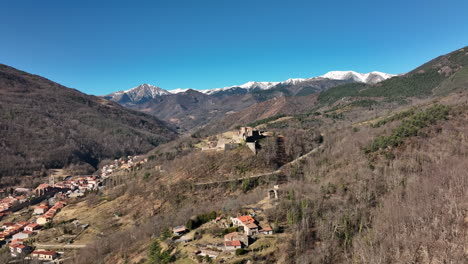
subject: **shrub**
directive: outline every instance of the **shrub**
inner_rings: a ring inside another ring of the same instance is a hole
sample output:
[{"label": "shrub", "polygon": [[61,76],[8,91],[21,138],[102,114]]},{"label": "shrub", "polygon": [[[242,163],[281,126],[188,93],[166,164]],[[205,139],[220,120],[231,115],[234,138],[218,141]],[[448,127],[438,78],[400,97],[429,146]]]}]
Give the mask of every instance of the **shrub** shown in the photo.
[{"label": "shrub", "polygon": [[409,137],[416,136],[420,134],[420,130],[434,123],[439,120],[446,119],[449,113],[451,108],[449,106],[441,105],[434,105],[422,112],[413,115],[409,118],[402,121],[402,122],[398,127],[393,130],[391,135],[387,136],[380,136],[373,140],[371,144],[363,150],[366,153],[371,153],[389,147],[396,147],[402,144],[404,139]]},{"label": "shrub", "polygon": [[243,255],[247,253],[248,251],[243,248],[238,248],[237,250],[236,248],[235,255],[238,256]]}]

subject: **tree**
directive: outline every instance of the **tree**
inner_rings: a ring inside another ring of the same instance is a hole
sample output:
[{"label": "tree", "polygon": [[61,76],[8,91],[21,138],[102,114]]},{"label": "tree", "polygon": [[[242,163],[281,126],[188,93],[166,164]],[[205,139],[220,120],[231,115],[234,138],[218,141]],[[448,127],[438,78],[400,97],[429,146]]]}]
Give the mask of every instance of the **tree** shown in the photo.
[{"label": "tree", "polygon": [[170,253],[170,249],[163,251],[158,240],[156,239],[155,239],[151,242],[149,252],[149,257],[148,264],[163,264],[173,262],[174,258]]}]

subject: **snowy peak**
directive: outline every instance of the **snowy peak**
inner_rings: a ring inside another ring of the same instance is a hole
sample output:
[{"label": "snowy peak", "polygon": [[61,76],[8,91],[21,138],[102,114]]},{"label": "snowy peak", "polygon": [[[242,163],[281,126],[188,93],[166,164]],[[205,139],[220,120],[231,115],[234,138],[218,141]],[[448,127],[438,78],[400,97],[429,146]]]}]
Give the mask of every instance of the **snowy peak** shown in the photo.
[{"label": "snowy peak", "polygon": [[374,84],[390,78],[395,76],[395,75],[379,72],[376,71],[368,73],[359,73],[352,71],[331,71],[319,77],[337,80],[348,80],[358,82],[366,83],[370,84]]},{"label": "snowy peak", "polygon": [[175,94],[187,92],[190,88],[176,88],[178,89],[174,89],[169,91],[171,94]]},{"label": "snowy peak", "polygon": [[153,99],[160,96],[172,94],[169,92],[159,87],[148,84],[146,83],[130,89],[125,91],[121,91],[117,92],[104,96],[105,98],[121,103],[138,103]]},{"label": "snowy peak", "polygon": [[200,91],[206,94],[215,94],[220,92],[233,91],[236,89],[243,89],[248,92],[252,90],[266,90],[271,89],[279,85],[296,85],[307,81],[314,80],[326,79],[337,80],[344,80],[354,82],[359,82],[371,84],[374,84],[395,76],[395,75],[379,72],[375,71],[370,73],[360,73],[353,71],[331,71],[321,76],[309,78],[291,78],[281,82],[259,82],[251,81],[241,85],[236,85],[222,88],[218,88]]},{"label": "snowy peak", "polygon": [[150,96],[150,97],[154,98],[158,96],[170,94],[170,92],[159,87],[148,84],[146,84],[146,83],[130,89],[126,91],[124,91],[124,93],[138,95]]},{"label": "snowy peak", "polygon": [[248,91],[256,89],[261,90],[265,90],[270,89],[275,86],[279,84],[279,82],[260,82],[250,81],[246,83],[241,85],[236,85],[222,88],[218,88],[199,91],[208,94],[213,94],[218,92],[231,90],[238,89],[243,89]]},{"label": "snowy peak", "polygon": [[[248,90],[257,88],[263,90],[268,89],[278,84],[278,82],[259,82],[251,81],[239,86],[238,87],[245,89],[249,89]],[[232,86],[235,87],[236,87],[236,86]]]}]

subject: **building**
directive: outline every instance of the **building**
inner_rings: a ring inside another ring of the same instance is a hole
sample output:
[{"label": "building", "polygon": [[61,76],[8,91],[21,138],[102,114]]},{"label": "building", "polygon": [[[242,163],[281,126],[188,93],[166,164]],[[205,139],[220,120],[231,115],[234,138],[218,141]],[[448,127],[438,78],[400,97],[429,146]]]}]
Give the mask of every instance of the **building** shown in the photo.
[{"label": "building", "polygon": [[21,244],[10,244],[9,248],[10,250],[11,255],[14,257],[22,255],[26,255],[32,251],[32,248],[29,246]]},{"label": "building", "polygon": [[206,249],[201,249],[199,253],[198,254],[198,255],[203,256],[207,256],[211,258],[217,258],[219,256],[220,252],[212,250]]},{"label": "building", "polygon": [[12,239],[26,239],[34,235],[34,232],[32,231],[25,231],[17,233],[12,236]]},{"label": "building", "polygon": [[235,218],[231,218],[231,220],[234,226],[242,226],[244,230],[244,233],[249,236],[258,234],[258,227],[256,223],[255,224],[255,219],[253,219],[250,215],[246,215],[244,216],[239,216]]},{"label": "building", "polygon": [[264,225],[260,231],[259,229],[259,232],[260,234],[269,235],[273,234],[273,230],[272,229],[269,225],[265,225],[265,227]]},{"label": "building", "polygon": [[24,227],[24,231],[28,231],[32,232],[40,228],[39,224],[35,223],[32,223]]},{"label": "building", "polygon": [[41,184],[34,190],[34,194],[37,196],[41,196],[44,195],[53,190],[53,187],[48,184]]},{"label": "building", "polygon": [[45,203],[41,203],[40,205],[35,208],[34,209],[34,214],[37,215],[41,215],[45,213],[49,208]]},{"label": "building", "polygon": [[50,251],[40,250],[38,251],[33,251],[31,255],[32,258],[40,260],[53,260],[57,259],[59,255],[58,254],[56,251]]},{"label": "building", "polygon": [[242,247],[241,242],[238,240],[234,240],[230,241],[225,241],[225,250],[230,251],[232,251]]},{"label": "building", "polygon": [[15,224],[11,222],[6,222],[0,227],[4,230],[9,230],[13,228]]},{"label": "building", "polygon": [[187,232],[187,230],[185,226],[176,226],[178,227],[174,227],[173,230],[173,234],[176,235],[182,235]]},{"label": "building", "polygon": [[14,244],[23,244],[24,240],[22,239],[14,239],[9,243]]},{"label": "building", "polygon": [[239,232],[231,232],[233,233],[226,234],[224,237],[224,241],[235,241],[235,240],[239,241],[246,247],[250,246],[249,245],[249,239],[247,235],[238,233]]},{"label": "building", "polygon": [[52,218],[47,216],[42,216],[38,218],[37,217],[36,223],[39,225],[43,225],[47,224],[47,223],[52,221]]}]

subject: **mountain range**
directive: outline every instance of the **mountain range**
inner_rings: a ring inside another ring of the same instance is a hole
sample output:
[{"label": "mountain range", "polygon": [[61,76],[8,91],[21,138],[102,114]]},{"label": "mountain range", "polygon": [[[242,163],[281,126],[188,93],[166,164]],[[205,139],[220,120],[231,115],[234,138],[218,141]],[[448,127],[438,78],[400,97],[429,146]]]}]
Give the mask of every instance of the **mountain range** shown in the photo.
[{"label": "mountain range", "polygon": [[[261,90],[269,90],[274,88],[300,84],[312,81],[340,80],[350,82],[359,82],[373,84],[395,76],[391,74],[379,72],[363,73],[359,73],[352,71],[331,71],[321,76],[309,78],[293,78],[280,82],[262,82],[250,81],[244,84],[231,86],[222,88],[218,88],[203,90],[199,90],[199,92],[210,95],[220,95],[230,91],[236,93],[246,93]],[[146,83],[128,90],[115,92],[104,96],[104,98],[115,101],[122,104],[131,103],[142,103],[160,96],[183,93],[192,89],[177,89],[169,91]]]},{"label": "mountain range", "polygon": [[125,91],[120,91],[103,96],[103,98],[114,101],[124,106],[150,114],[175,125],[184,131],[195,130],[207,124],[222,117],[226,114],[240,111],[256,103],[283,96],[303,96],[323,91],[333,87],[348,83],[356,83],[375,84],[395,76],[395,75],[380,72],[362,73],[351,71],[333,71],[324,75],[305,79],[299,78],[286,80],[282,82],[256,82],[252,81],[241,85],[205,90],[179,89],[168,91],[156,86],[144,84]]}]

